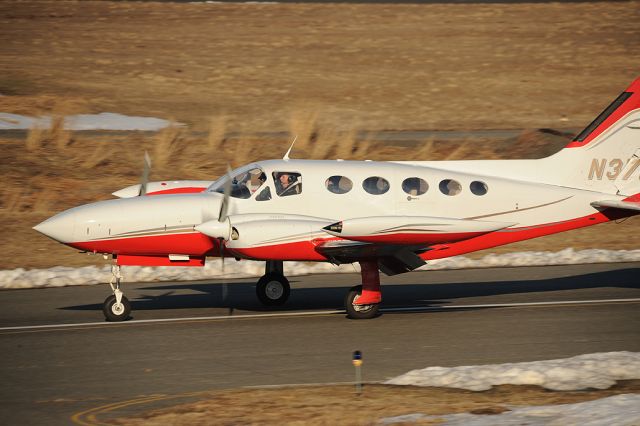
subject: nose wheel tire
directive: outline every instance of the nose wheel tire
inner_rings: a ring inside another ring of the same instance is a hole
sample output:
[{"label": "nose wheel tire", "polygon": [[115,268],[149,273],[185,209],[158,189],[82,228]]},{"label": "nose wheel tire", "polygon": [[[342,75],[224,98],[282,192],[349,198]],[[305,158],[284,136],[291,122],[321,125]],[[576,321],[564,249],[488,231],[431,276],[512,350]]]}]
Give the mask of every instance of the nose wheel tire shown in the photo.
[{"label": "nose wheel tire", "polygon": [[266,306],[276,306],[284,304],[287,300],[290,294],[290,286],[288,280],[282,275],[278,273],[267,273],[260,278],[256,286],[256,293],[259,300]]},{"label": "nose wheel tire", "polygon": [[379,304],[359,305],[354,305],[358,298],[362,293],[362,284],[351,288],[345,298],[345,307],[347,312],[347,316],[352,319],[370,319],[376,317],[378,314],[379,308]]},{"label": "nose wheel tire", "polygon": [[127,298],[123,295],[120,304],[116,303],[116,299],[115,295],[110,295],[112,296],[107,297],[103,305],[103,311],[106,320],[112,322],[116,322],[123,321],[129,318],[131,311],[131,307],[130,303]]}]

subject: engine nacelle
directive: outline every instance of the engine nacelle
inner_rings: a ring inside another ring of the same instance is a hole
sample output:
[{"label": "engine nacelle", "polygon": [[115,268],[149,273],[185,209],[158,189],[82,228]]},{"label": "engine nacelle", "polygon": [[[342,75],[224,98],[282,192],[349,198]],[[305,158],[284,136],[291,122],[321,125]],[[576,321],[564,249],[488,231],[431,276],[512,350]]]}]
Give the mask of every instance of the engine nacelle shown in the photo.
[{"label": "engine nacelle", "polygon": [[230,240],[226,241],[226,248],[231,253],[239,257],[261,260],[266,260],[276,258],[284,260],[327,260],[315,250],[314,237],[326,239],[326,235],[321,229],[330,224],[330,221],[319,219],[273,219],[251,220],[243,222],[235,222],[236,217],[231,217],[231,222],[234,233]]}]

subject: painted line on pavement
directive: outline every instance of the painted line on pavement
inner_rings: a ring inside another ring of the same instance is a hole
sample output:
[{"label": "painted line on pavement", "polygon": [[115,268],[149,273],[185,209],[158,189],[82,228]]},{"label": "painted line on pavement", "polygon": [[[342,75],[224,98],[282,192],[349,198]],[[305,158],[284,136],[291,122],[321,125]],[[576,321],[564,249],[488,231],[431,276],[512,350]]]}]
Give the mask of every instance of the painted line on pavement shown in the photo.
[{"label": "painted line on pavement", "polygon": [[408,307],[388,308],[380,309],[381,312],[392,312],[415,311],[439,311],[452,309],[453,310],[471,309],[492,308],[528,307],[543,306],[572,305],[621,303],[636,302],[640,302],[640,298],[629,298],[627,299],[614,299],[592,300],[570,301],[540,302],[507,303],[466,305],[441,306],[437,307],[433,306],[425,307]]},{"label": "painted line on pavement", "polygon": [[[185,322],[221,320],[268,318],[275,318],[298,317],[345,314],[344,309],[337,310],[282,312],[254,314],[226,315],[194,317],[135,320],[120,322],[94,322],[53,324],[26,326],[0,327],[0,331],[27,331],[53,329],[82,328],[86,327],[107,326],[111,327],[126,326],[160,323]],[[418,312],[494,308],[500,308],[573,305],[583,305],[640,302],[640,298],[627,298],[625,299],[582,300],[539,302],[480,304],[437,306],[422,306],[381,308],[380,312],[386,313],[415,311]]]}]

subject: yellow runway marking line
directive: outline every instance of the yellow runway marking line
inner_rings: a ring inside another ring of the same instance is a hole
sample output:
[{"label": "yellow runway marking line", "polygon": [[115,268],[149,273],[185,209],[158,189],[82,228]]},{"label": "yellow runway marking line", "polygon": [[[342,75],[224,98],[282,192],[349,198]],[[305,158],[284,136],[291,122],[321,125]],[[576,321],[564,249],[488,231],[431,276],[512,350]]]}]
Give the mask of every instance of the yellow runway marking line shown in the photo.
[{"label": "yellow runway marking line", "polygon": [[112,403],[96,407],[76,413],[69,418],[75,424],[85,426],[95,426],[108,425],[107,423],[103,423],[96,417],[102,414],[107,413],[122,408],[165,400],[193,397],[194,396],[203,395],[211,391],[201,391],[172,395],[155,395]]},{"label": "yellow runway marking line", "polygon": [[[340,314],[345,315],[345,310],[327,310],[324,311],[267,313],[263,314],[246,314],[177,318],[166,318],[142,320],[135,320],[115,323],[95,322],[87,323],[53,324],[29,326],[0,327],[0,334],[13,334],[31,332],[75,330],[94,328],[108,328],[173,323],[185,324],[189,323],[234,320],[249,320],[254,319],[321,316],[330,316]],[[380,309],[382,313],[407,312],[411,311],[420,312],[492,308],[550,307],[559,306],[584,306],[602,304],[612,304],[635,303],[640,302],[640,298],[628,298],[626,299],[582,300],[535,302],[512,303],[480,304],[437,306],[390,307]]]}]

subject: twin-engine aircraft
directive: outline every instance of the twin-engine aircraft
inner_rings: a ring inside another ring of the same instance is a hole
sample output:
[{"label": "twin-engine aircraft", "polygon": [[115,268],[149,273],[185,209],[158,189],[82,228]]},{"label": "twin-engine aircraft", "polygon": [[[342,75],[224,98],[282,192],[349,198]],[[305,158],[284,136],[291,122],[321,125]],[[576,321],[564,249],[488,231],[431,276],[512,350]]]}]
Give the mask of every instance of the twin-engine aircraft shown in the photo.
[{"label": "twin-engine aircraft", "polygon": [[85,205],[59,213],[33,228],[62,243],[83,251],[113,256],[112,295],[105,300],[103,310],[107,321],[127,320],[132,309],[120,286],[120,267],[126,265],[203,267],[206,257],[229,257],[266,262],[265,273],[257,282],[257,296],[264,305],[283,305],[291,290],[282,268],[285,261],[310,261],[360,264],[362,285],[351,288],[344,302],[350,318],[361,319],[376,317],[382,298],[379,271],[391,275],[411,271],[433,260],[628,217],[640,213],[640,77],[564,148],[550,157],[536,160],[426,161],[397,161],[391,162],[289,159],[259,161],[240,167],[213,181],[144,182],[113,193],[119,198]]}]

